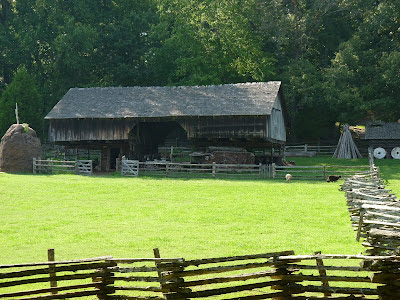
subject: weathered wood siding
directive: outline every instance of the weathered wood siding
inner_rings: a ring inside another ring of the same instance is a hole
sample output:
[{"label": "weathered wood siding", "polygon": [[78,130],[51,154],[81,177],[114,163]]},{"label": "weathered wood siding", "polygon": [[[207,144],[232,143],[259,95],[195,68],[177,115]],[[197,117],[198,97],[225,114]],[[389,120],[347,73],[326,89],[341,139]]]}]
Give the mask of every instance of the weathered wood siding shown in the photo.
[{"label": "weathered wood siding", "polygon": [[283,113],[281,103],[279,96],[278,96],[273,107],[270,118],[269,126],[269,130],[267,132],[270,134],[266,137],[276,141],[286,141],[286,130]]},{"label": "weathered wood siding", "polygon": [[49,137],[52,142],[68,142],[85,141],[128,140],[128,136],[130,131],[137,122],[131,119],[52,119],[50,125],[50,135]]},{"label": "weathered wood siding", "polygon": [[186,131],[189,139],[204,138],[265,138],[267,133],[266,130],[266,123],[267,119],[266,116],[230,116],[228,117],[222,116],[216,117],[198,117],[188,118],[185,120],[179,122]]}]

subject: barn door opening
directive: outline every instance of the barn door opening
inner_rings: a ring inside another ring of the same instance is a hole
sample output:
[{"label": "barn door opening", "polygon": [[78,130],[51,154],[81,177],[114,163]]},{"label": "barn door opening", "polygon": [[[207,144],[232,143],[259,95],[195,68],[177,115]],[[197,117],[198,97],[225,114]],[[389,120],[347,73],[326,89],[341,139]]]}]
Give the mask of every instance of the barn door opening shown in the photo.
[{"label": "barn door opening", "polygon": [[140,160],[155,159],[159,159],[158,148],[160,146],[187,146],[189,143],[186,131],[176,122],[171,121],[167,122],[140,122],[136,124],[129,134],[130,148],[132,152],[131,155]]}]

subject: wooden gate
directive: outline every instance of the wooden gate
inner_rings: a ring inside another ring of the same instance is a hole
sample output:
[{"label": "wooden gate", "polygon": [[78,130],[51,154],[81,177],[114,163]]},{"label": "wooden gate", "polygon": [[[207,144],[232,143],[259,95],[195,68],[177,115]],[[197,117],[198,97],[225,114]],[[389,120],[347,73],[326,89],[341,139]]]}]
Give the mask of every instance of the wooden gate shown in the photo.
[{"label": "wooden gate", "polygon": [[135,160],[127,160],[123,159],[121,162],[121,172],[122,176],[135,176],[137,177],[139,173],[139,161]]},{"label": "wooden gate", "polygon": [[76,161],[76,173],[80,175],[92,175],[93,171],[93,165],[92,160],[80,160]]}]

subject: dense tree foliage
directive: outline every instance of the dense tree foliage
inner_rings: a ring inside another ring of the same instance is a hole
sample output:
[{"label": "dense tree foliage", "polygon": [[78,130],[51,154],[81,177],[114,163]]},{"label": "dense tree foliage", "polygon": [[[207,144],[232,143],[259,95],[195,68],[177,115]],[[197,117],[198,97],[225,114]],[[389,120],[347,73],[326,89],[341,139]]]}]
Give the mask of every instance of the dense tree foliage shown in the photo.
[{"label": "dense tree foliage", "polygon": [[43,127],[43,101],[33,77],[27,71],[25,67],[21,67],[17,72],[11,83],[7,87],[0,98],[0,130],[3,132],[7,131],[10,126],[16,122],[16,112],[15,114],[16,104],[18,104],[18,114],[20,122],[27,123],[36,130],[38,135],[41,136]]},{"label": "dense tree foliage", "polygon": [[20,66],[25,65],[28,73],[34,76],[43,100],[42,117],[46,114],[70,87],[85,86],[184,85],[196,85],[275,80],[282,80],[291,128],[290,139],[313,140],[331,137],[335,122],[361,122],[371,119],[394,121],[400,118],[399,94],[400,84],[400,5],[398,1],[382,0],[201,0],[21,0],[0,0],[0,94],[5,91]]}]

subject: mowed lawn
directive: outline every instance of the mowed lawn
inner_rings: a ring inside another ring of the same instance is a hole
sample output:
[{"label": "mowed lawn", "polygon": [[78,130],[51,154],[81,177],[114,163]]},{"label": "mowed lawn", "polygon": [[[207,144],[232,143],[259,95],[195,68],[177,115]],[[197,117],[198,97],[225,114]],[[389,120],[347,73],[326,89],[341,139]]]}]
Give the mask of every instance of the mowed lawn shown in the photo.
[{"label": "mowed lawn", "polygon": [[364,250],[360,243],[356,242],[346,205],[344,193],[338,190],[341,182],[337,183],[295,181],[289,184],[283,181],[265,180],[179,179],[155,178],[124,178],[116,176],[36,175],[14,175],[2,173],[0,177],[0,264],[47,261],[47,248],[55,248],[56,260],[67,260],[109,255],[116,257],[153,257],[152,248],[159,247],[162,257],[198,258],[262,253],[271,251],[294,250],[296,254],[310,254],[314,252],[356,254]]}]

